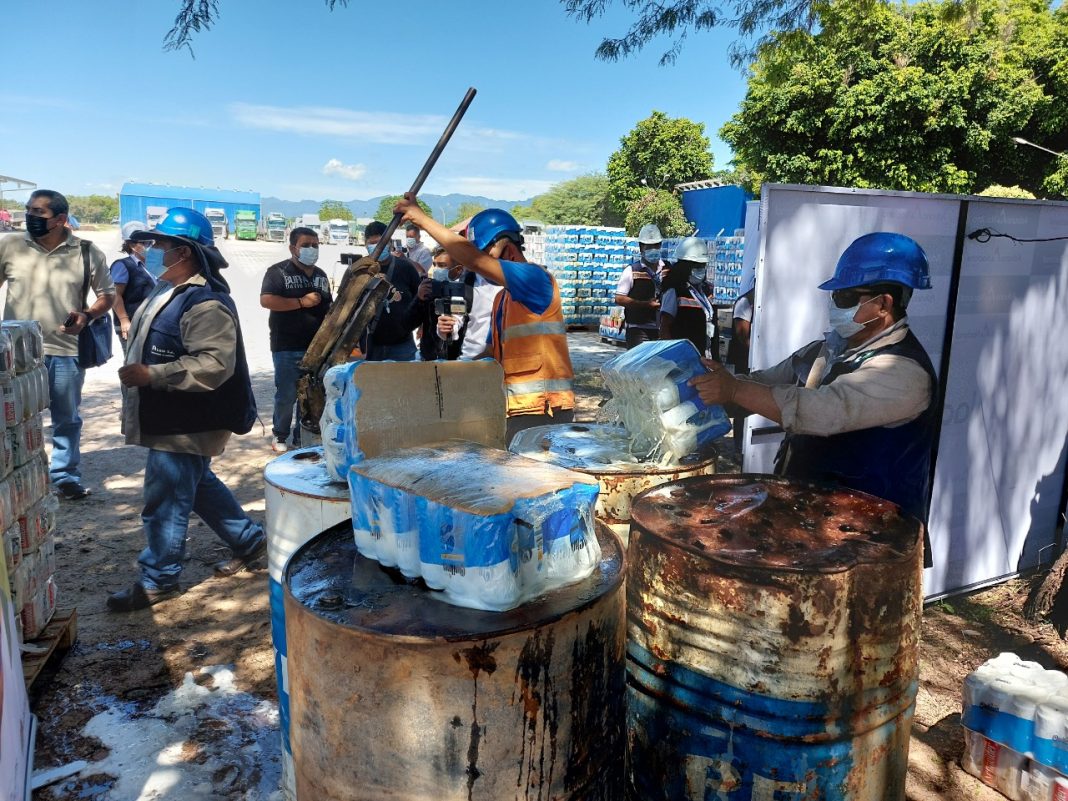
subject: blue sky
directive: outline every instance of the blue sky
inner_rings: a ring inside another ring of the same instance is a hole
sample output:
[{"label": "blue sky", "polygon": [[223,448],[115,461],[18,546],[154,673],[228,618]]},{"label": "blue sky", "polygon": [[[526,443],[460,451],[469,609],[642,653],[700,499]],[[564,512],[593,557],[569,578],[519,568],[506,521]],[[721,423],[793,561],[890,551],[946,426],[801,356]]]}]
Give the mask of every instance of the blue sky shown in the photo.
[{"label": "blue sky", "polygon": [[728,32],[691,35],[675,66],[656,65],[669,40],[617,64],[597,61],[592,54],[603,35],[621,35],[630,17],[618,10],[590,25],[568,19],[559,0],[469,0],[457,3],[423,0],[392,4],[354,0],[330,13],[321,0],[222,0],[218,25],[194,39],[195,61],[185,52],[163,52],[161,43],[178,7],[177,0],[63,0],[52,4],[12,3],[4,12],[3,27],[26,35],[3,37],[7,81],[0,90],[0,172],[71,194],[116,193],[125,180],[254,190],[286,199],[367,198],[406,190],[469,84],[480,93],[424,190],[430,194],[467,193],[512,200],[529,198],[559,181],[603,167],[624,134],[654,109],[705,123],[717,167],[727,166],[731,151],[715,134],[744,97],[745,79],[727,63]]}]

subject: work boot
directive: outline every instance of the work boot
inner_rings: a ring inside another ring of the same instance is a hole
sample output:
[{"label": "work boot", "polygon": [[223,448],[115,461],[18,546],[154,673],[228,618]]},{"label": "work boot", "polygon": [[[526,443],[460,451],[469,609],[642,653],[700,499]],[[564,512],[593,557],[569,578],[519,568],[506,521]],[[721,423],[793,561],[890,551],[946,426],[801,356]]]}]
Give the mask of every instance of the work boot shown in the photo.
[{"label": "work boot", "polygon": [[267,553],[267,540],[265,534],[257,546],[248,554],[242,557],[235,556],[230,559],[216,563],[213,567],[214,574],[218,577],[230,577],[244,569],[252,569],[256,566],[253,564]]},{"label": "work boot", "polygon": [[128,612],[147,608],[163,601],[179,596],[182,591],[177,587],[166,589],[148,589],[140,582],[136,582],[130,589],[117,592],[108,597],[106,603],[108,609],[113,612]]}]

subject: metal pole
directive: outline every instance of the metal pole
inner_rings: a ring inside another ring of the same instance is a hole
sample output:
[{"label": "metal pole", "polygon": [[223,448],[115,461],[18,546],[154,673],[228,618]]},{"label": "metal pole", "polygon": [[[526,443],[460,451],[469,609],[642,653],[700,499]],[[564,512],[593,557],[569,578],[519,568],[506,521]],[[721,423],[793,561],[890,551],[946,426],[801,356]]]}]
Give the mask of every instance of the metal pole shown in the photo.
[{"label": "metal pole", "polygon": [[[417,195],[455,131],[475,96],[477,91],[474,87],[470,87],[430,155],[412,184],[409,193],[413,195]],[[401,221],[401,214],[394,214],[393,218],[371,253],[371,257],[377,258],[388,244]]]}]

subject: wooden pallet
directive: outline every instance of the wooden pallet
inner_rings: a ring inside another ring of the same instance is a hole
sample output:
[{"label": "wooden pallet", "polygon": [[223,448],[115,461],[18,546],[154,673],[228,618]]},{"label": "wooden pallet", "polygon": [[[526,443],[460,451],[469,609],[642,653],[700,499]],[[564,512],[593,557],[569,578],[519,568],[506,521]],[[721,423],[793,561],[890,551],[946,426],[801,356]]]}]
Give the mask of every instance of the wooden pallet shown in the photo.
[{"label": "wooden pallet", "polygon": [[40,653],[22,653],[22,662],[25,684],[28,691],[44,668],[50,661],[59,659],[72,647],[77,637],[77,611],[73,609],[57,610],[43,632],[35,639],[29,642],[34,646],[47,648]]}]

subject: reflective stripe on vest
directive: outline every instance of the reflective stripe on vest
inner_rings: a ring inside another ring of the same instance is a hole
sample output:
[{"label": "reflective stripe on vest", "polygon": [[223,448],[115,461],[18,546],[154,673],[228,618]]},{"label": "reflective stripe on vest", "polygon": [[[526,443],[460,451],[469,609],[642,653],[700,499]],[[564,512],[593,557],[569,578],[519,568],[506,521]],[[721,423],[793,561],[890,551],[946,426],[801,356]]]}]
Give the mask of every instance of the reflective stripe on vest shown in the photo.
[{"label": "reflective stripe on vest", "polygon": [[505,385],[508,396],[557,392],[572,392],[572,381],[568,379],[538,379],[519,383],[511,383]]},{"label": "reflective stripe on vest", "polygon": [[546,321],[529,323],[508,327],[503,332],[502,340],[506,342],[524,337],[540,335],[566,335],[566,325],[561,321]]},{"label": "reflective stripe on vest", "polygon": [[697,300],[690,298],[678,297],[678,307],[695,308],[705,310],[705,307]]}]

